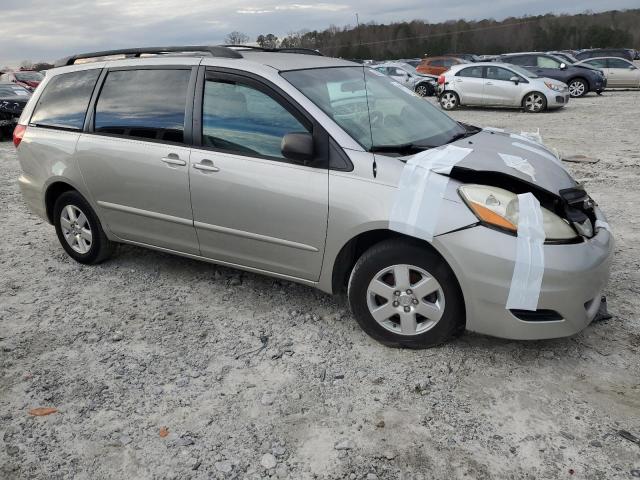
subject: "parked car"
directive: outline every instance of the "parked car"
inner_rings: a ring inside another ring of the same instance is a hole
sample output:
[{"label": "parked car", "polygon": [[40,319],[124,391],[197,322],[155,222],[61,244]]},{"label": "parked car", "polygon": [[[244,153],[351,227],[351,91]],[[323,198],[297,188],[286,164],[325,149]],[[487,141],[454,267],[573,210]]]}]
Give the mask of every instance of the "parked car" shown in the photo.
[{"label": "parked car", "polygon": [[583,60],[591,58],[602,57],[617,57],[626,59],[631,61],[634,59],[629,49],[621,48],[600,48],[596,49],[589,49],[578,52],[575,56],[578,60]]},{"label": "parked car", "polygon": [[387,62],[371,67],[375,70],[388,76],[402,85],[414,91],[419,95],[423,97],[432,96],[436,93],[437,85],[437,77],[419,73],[415,68],[408,64],[396,62]]},{"label": "parked car", "polygon": [[573,54],[563,51],[550,51],[545,53],[552,55],[564,61],[568,64],[574,64],[578,62],[578,61]]},{"label": "parked car", "polygon": [[571,97],[582,97],[592,90],[600,94],[606,87],[606,79],[603,72],[596,70],[591,67],[570,65],[561,59],[552,55],[533,52],[528,53],[522,53],[506,54],[499,57],[499,60],[504,63],[509,63],[523,67],[531,71],[541,77],[551,78],[562,82],[568,85]]},{"label": "parked car", "polygon": [[30,91],[34,91],[45,76],[39,72],[33,71],[17,71],[15,72],[8,72],[0,76],[0,82],[5,83],[13,83],[21,86]]},{"label": "parked car", "polygon": [[607,79],[607,83],[608,87],[623,88],[640,88],[640,69],[631,62],[627,60],[617,57],[603,57],[601,58],[594,58],[581,61],[577,65],[585,64],[599,69],[603,71]]},{"label": "parked car", "polygon": [[452,66],[464,63],[469,63],[465,60],[452,57],[441,56],[439,57],[432,57],[424,58],[416,68],[419,73],[433,75],[439,75],[445,72]]},{"label": "parked car", "polygon": [[9,83],[0,83],[0,140],[10,136],[31,94],[30,92],[21,86]]},{"label": "parked car", "polygon": [[443,55],[443,56],[448,57],[452,57],[461,59],[471,63],[481,61],[480,57],[478,55],[465,53],[459,54],[448,53]]},{"label": "parked car", "polygon": [[[63,249],[79,263],[96,264],[108,258],[115,243],[127,243],[298,282],[329,293],[345,291],[356,320],[371,337],[388,345],[421,348],[438,344],[466,329],[511,339],[537,339],[571,335],[585,328],[597,314],[612,260],[614,242],[600,209],[549,150],[530,138],[461,124],[386,77],[360,64],[321,56],[197,46],[123,50],[76,55],[57,62],[25,108],[13,136],[22,173],[17,180],[28,207],[53,225]],[[155,57],[93,62],[87,60],[106,55],[156,53]]]},{"label": "parked car", "polygon": [[563,107],[567,104],[570,98],[567,85],[559,81],[547,78],[541,78],[526,69],[511,64],[495,63],[477,63],[471,66],[465,64],[452,67],[449,71],[440,76],[438,82],[440,86],[439,103],[444,110],[452,110],[461,105],[522,108],[527,112],[535,113]]}]

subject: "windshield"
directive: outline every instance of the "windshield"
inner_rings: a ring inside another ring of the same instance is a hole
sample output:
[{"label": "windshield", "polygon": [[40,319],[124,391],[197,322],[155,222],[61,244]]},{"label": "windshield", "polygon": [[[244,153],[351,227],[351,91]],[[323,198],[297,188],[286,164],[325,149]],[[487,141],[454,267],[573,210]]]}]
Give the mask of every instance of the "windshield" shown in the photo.
[{"label": "windshield", "polygon": [[28,71],[30,72],[17,72],[15,73],[15,77],[20,81],[41,81],[44,77],[43,75],[38,72]]},{"label": "windshield", "polygon": [[509,66],[510,69],[523,76],[526,78],[539,78],[537,75],[526,69],[517,65],[511,64]]},{"label": "windshield", "polygon": [[31,93],[22,87],[15,85],[0,85],[0,97],[17,96],[29,96]]},{"label": "windshield", "polygon": [[409,146],[428,148],[448,143],[465,134],[466,130],[458,123],[410,90],[377,71],[360,67],[336,67],[283,72],[282,76],[328,115],[368,151],[373,151],[381,147],[400,150]]}]

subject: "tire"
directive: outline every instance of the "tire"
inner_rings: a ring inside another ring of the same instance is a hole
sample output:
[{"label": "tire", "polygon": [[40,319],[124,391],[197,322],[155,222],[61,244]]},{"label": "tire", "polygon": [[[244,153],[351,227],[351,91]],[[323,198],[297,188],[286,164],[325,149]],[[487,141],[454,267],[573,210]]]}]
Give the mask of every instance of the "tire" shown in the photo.
[{"label": "tire", "polygon": [[97,264],[105,260],[113,253],[114,243],[108,240],[95,213],[87,201],[75,190],[64,192],[56,201],[54,207],[54,223],[57,235],[60,243],[68,255],[79,263],[88,264]]},{"label": "tire", "polygon": [[525,95],[522,102],[522,106],[525,112],[532,113],[539,113],[545,111],[547,108],[547,101],[545,95],[539,92],[534,91],[529,93]]},{"label": "tire", "polygon": [[448,265],[438,254],[417,242],[409,239],[392,239],[374,245],[359,258],[352,270],[348,285],[349,304],[357,322],[368,335],[379,342],[388,346],[420,349],[436,346],[462,333],[465,323],[465,311],[462,293],[454,274]]},{"label": "tire", "polygon": [[415,87],[415,93],[422,97],[432,96],[433,92],[432,90],[427,83],[421,83]]},{"label": "tire", "polygon": [[444,91],[439,99],[440,106],[445,110],[449,111],[454,110],[459,107],[460,103],[459,96],[455,92],[449,91]]},{"label": "tire", "polygon": [[571,98],[577,98],[582,97],[588,93],[589,89],[587,82],[581,78],[572,79],[568,82],[569,92]]}]

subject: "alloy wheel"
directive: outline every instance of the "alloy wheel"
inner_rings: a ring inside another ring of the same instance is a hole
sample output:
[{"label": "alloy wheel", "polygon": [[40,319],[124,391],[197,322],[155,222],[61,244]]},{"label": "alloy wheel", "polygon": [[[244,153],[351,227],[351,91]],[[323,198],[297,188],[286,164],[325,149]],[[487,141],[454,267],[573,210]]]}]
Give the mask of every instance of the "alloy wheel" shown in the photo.
[{"label": "alloy wheel", "polygon": [[457,100],[456,95],[450,92],[447,92],[442,95],[440,102],[443,108],[447,110],[450,110],[455,108],[457,104]]},{"label": "alloy wheel", "polygon": [[534,112],[538,112],[542,110],[544,106],[544,100],[541,94],[536,93],[532,93],[527,96],[525,100],[525,107],[527,111]]},{"label": "alloy wheel", "polygon": [[443,290],[438,281],[424,269],[415,266],[403,264],[388,267],[378,272],[371,281],[367,289],[367,304],[371,315],[379,325],[391,332],[401,335],[419,335],[431,329],[439,322],[443,315],[445,307],[445,299]]},{"label": "alloy wheel", "polygon": [[427,96],[428,93],[427,88],[425,85],[420,85],[416,88],[415,92],[420,96],[423,97]]},{"label": "alloy wheel", "polygon": [[569,86],[569,90],[571,97],[579,97],[584,95],[585,93],[585,88],[586,90],[584,83],[581,81],[573,81]]},{"label": "alloy wheel", "polygon": [[62,210],[60,214],[60,226],[64,237],[69,246],[76,252],[83,255],[89,252],[91,248],[93,239],[91,227],[85,214],[75,205],[66,205]]}]

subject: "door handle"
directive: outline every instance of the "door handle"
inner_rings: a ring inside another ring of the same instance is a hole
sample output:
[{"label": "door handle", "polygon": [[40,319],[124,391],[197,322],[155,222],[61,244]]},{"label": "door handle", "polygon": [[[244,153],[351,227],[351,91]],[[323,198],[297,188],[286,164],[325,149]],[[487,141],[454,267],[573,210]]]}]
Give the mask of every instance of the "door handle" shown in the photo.
[{"label": "door handle", "polygon": [[186,165],[186,161],[180,159],[176,154],[171,153],[166,156],[168,157],[163,157],[161,160],[165,163],[169,165],[178,166],[184,166]]},{"label": "door handle", "polygon": [[214,165],[212,161],[207,159],[203,159],[200,163],[197,163],[193,164],[193,168],[199,170],[206,172],[218,172],[220,169]]}]

